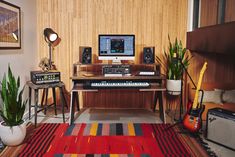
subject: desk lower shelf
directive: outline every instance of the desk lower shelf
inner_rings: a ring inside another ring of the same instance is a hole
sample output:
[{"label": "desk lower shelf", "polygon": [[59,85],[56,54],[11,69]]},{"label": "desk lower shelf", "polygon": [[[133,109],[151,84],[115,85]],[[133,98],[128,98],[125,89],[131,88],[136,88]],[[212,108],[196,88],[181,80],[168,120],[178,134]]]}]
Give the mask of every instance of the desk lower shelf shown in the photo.
[{"label": "desk lower shelf", "polygon": [[163,92],[166,91],[166,88],[158,83],[151,83],[151,84],[150,88],[113,88],[89,89],[84,89],[82,83],[77,83],[76,85],[75,83],[71,91],[71,96],[70,113],[70,118],[69,123],[72,124],[74,119],[74,103],[76,102],[77,107],[78,111],[80,110],[78,97],[78,93],[81,92],[99,92],[99,90],[114,89],[124,89],[131,90],[129,89],[137,90],[141,92],[154,92],[154,97],[153,112],[155,112],[155,108],[156,108],[157,101],[159,101],[159,103],[160,117],[164,124],[166,122],[165,113],[165,108],[163,104]]}]

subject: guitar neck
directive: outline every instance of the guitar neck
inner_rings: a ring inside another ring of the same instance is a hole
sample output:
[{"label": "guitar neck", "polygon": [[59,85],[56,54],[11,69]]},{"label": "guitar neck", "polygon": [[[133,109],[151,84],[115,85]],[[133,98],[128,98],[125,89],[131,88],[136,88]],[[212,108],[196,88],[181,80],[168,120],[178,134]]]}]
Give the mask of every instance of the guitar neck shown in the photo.
[{"label": "guitar neck", "polygon": [[203,76],[206,69],[207,63],[208,62],[205,62],[200,72],[199,80],[197,86],[194,99],[193,103],[192,108],[195,108],[193,109],[197,108],[198,101],[199,91],[201,87],[202,81]]}]

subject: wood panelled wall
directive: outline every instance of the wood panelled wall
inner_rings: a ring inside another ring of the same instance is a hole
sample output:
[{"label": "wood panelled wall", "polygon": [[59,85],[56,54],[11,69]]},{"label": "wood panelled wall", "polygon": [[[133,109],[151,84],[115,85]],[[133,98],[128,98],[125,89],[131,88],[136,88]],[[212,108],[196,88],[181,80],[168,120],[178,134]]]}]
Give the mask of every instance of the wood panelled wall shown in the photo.
[{"label": "wood panelled wall", "polygon": [[[37,0],[37,13],[38,51],[38,61],[42,58],[48,55],[48,47],[43,37],[43,32],[44,28],[49,27],[53,28],[58,33],[62,40],[60,44],[54,48],[53,59],[57,67],[61,72],[62,79],[65,83],[68,90],[71,90],[71,81],[69,78],[72,74],[72,64],[78,61],[79,53],[79,46],[92,46],[93,62],[96,62],[98,51],[98,34],[135,34],[136,40],[136,52],[135,63],[141,63],[141,54],[144,46],[155,46],[155,54],[160,55],[168,46],[168,33],[173,40],[177,36],[184,44],[186,40],[187,18],[187,1],[183,0],[100,0]],[[133,104],[133,107],[141,107],[145,101],[146,97],[151,98],[152,94],[145,94],[138,92],[124,91],[105,91],[91,96],[85,96],[85,106],[107,106],[114,102],[116,107],[122,104],[122,106],[127,106]],[[116,98],[121,98],[115,102]],[[121,99],[124,101],[119,101]]]},{"label": "wood panelled wall", "polygon": [[217,24],[218,10],[217,11],[218,7],[218,0],[200,0],[201,4],[200,22],[200,27],[206,26],[213,25]]},{"label": "wood panelled wall", "polygon": [[[235,55],[220,54],[210,53],[205,53],[201,52],[199,53],[192,53],[194,57],[193,58],[191,62],[189,67],[189,71],[195,81],[196,82],[197,82],[201,68],[204,62],[207,61],[208,63],[208,67],[205,73],[203,81],[205,83],[215,83],[225,83],[230,84],[234,83],[235,77],[235,66],[234,57]],[[200,23],[200,27],[212,25],[216,25],[218,21],[217,22],[218,14],[218,8],[219,0],[201,0],[201,10]],[[235,0],[226,0],[225,3],[225,22],[228,22],[235,21]]]},{"label": "wood panelled wall", "polygon": [[[200,27],[208,26],[218,24],[218,10],[219,0],[200,0],[200,7],[201,5],[200,12]],[[235,0],[225,0],[225,11],[224,22],[228,22],[235,21]]]},{"label": "wood panelled wall", "polygon": [[228,22],[235,21],[235,0],[226,0],[226,6],[225,11],[226,9],[225,14],[225,22]]},{"label": "wood panelled wall", "polygon": [[195,82],[197,82],[198,79],[200,74],[200,71],[202,67],[204,62],[207,61],[208,63],[207,69],[205,72],[203,79],[203,83],[209,83],[228,84],[235,84],[234,82],[235,78],[235,66],[234,57],[235,55],[227,55],[211,53],[192,53],[193,57],[193,58],[190,63],[189,70],[189,72]]}]

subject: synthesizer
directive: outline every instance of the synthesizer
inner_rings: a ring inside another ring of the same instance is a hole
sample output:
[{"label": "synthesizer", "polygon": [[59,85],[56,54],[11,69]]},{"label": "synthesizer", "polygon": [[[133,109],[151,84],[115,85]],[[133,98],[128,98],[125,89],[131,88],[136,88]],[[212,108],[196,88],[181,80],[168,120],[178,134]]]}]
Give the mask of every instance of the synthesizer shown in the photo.
[{"label": "synthesizer", "polygon": [[112,81],[106,80],[108,81],[97,81],[87,82],[84,84],[84,88],[150,88],[150,84],[149,82],[139,81],[130,81],[124,80]]}]

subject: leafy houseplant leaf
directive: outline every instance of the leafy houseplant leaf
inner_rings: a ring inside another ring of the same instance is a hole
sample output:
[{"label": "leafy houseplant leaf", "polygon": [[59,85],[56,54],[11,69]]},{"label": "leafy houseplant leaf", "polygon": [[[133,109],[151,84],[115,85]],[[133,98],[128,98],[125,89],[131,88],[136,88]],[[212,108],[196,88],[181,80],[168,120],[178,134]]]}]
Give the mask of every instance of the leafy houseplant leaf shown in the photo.
[{"label": "leafy houseplant leaf", "polygon": [[170,39],[169,34],[168,36],[169,43],[168,52],[164,51],[163,57],[161,58],[157,56],[156,55],[156,60],[162,65],[163,69],[166,73],[167,79],[174,80],[180,80],[182,76],[183,71],[184,71],[183,67],[185,67],[187,69],[189,65],[189,62],[192,57],[190,59],[187,55],[186,57],[186,53],[187,49],[183,47],[181,40],[175,39],[175,42],[172,43]]},{"label": "leafy houseplant leaf", "polygon": [[3,102],[2,108],[0,111],[0,115],[3,119],[6,125],[11,127],[14,126],[21,124],[23,122],[22,118],[25,111],[25,108],[27,101],[28,100],[24,101],[22,100],[22,96],[24,89],[24,88],[21,90],[19,90],[20,86],[20,79],[18,76],[17,81],[13,74],[11,70],[10,66],[8,66],[8,72],[7,77],[5,73],[2,82],[2,88],[1,95]]}]

